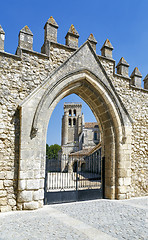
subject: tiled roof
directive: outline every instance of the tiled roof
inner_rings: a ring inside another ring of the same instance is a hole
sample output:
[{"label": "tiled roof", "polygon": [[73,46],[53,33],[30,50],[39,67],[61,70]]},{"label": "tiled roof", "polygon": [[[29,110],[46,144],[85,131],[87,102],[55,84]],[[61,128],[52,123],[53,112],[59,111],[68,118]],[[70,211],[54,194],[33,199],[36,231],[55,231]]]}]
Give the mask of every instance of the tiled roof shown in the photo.
[{"label": "tiled roof", "polygon": [[78,151],[70,154],[68,155],[72,156],[86,156],[90,151],[91,150],[94,148],[92,147],[93,148],[89,148]]},{"label": "tiled roof", "polygon": [[84,128],[99,128],[97,122],[85,122]]}]

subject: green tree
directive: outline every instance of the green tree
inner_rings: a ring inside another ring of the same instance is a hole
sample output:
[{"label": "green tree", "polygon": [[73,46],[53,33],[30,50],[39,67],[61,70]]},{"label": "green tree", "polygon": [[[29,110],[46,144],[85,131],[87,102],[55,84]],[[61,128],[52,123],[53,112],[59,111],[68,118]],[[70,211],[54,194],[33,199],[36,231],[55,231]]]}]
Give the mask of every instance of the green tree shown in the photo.
[{"label": "green tree", "polygon": [[50,159],[57,158],[58,156],[58,152],[61,148],[62,147],[57,144],[51,145],[49,146],[47,143],[46,145],[46,156]]}]

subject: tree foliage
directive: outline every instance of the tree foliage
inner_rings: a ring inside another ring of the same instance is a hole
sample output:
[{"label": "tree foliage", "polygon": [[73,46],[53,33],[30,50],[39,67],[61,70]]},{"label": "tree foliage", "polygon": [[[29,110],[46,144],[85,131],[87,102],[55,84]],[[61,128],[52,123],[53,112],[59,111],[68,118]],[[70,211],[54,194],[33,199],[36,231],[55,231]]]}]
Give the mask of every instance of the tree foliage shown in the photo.
[{"label": "tree foliage", "polygon": [[62,147],[57,144],[51,145],[49,146],[47,143],[46,145],[46,156],[50,159],[57,158],[58,156],[58,152],[61,148]]}]

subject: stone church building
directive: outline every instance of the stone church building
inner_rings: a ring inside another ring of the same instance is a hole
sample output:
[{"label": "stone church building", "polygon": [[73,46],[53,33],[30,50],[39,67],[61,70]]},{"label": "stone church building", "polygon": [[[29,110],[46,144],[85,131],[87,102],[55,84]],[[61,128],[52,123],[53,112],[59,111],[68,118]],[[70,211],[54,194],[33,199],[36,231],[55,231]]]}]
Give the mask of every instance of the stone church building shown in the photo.
[{"label": "stone church building", "polygon": [[92,148],[98,144],[100,140],[100,134],[99,127],[97,123],[98,122],[84,122],[84,117],[83,113],[81,114],[82,103],[65,103],[64,106],[64,114],[62,120],[62,141],[61,145],[62,149],[62,154],[67,155],[71,153],[77,152],[84,149],[88,149]]},{"label": "stone church building", "polygon": [[[133,197],[144,196],[148,195],[148,92],[148,74],[144,79],[144,88],[141,87],[141,81],[142,75],[136,66],[130,77],[128,73],[129,65],[122,56],[118,64],[114,60],[112,55],[113,47],[108,38],[104,43],[99,54],[96,40],[92,33],[80,48],[78,45],[79,34],[72,24],[66,35],[65,45],[57,42],[58,23],[50,16],[44,27],[44,42],[40,53],[33,50],[33,34],[28,26],[23,27],[19,33],[18,46],[16,50],[16,54],[12,54],[5,52],[4,47],[5,33],[0,25],[0,211],[37,209],[43,206],[44,194],[45,165],[46,151],[46,137],[49,119],[58,102],[66,96],[74,93],[81,97],[88,105],[92,111],[96,119],[100,129],[102,150],[101,155],[105,162],[104,167],[105,174],[104,181],[104,197],[111,199],[125,199]],[[67,134],[63,139],[64,144],[67,140]]]}]

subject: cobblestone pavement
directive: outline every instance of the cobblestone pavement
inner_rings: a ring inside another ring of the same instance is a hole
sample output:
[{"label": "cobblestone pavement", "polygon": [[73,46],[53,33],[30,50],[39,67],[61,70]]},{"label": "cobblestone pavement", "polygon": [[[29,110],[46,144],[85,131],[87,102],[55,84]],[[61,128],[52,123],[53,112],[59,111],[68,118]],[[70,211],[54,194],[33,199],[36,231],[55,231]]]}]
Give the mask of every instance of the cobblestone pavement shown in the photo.
[{"label": "cobblestone pavement", "polygon": [[116,200],[98,200],[63,204],[46,206],[41,209],[34,211],[20,211],[4,213],[0,213],[0,240],[59,240],[63,239],[69,240],[73,239],[86,240],[92,239],[93,240],[102,239],[106,240],[111,239],[125,239],[129,240],[136,239],[148,239],[148,197],[144,197],[142,198],[137,198],[129,200],[120,201]]}]

